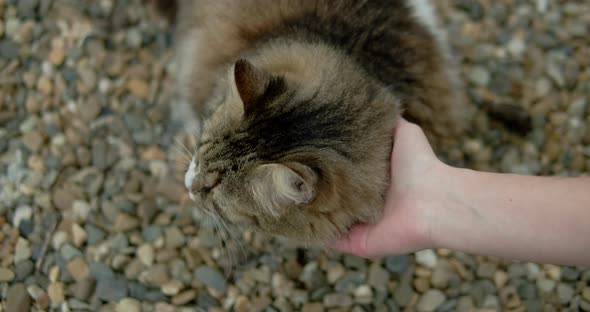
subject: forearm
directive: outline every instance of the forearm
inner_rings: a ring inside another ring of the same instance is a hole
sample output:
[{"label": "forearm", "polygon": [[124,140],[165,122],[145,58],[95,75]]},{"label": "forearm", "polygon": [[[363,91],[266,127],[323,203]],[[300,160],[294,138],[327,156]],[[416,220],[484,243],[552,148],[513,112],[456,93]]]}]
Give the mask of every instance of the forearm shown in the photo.
[{"label": "forearm", "polygon": [[590,178],[550,178],[476,172],[468,170],[445,167],[449,181],[441,194],[444,207],[433,208],[447,215],[438,217],[433,213],[431,234],[437,246],[460,250],[467,252],[513,259],[534,261],[548,263],[590,266]]}]

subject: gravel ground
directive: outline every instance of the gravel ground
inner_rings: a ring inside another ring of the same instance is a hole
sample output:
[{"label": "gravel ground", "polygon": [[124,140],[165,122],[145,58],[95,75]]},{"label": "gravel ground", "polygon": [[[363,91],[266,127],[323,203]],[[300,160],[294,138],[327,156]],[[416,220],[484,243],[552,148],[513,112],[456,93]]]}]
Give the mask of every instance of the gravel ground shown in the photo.
[{"label": "gravel ground", "polygon": [[[0,311],[89,311],[382,311],[590,311],[590,269],[510,262],[445,250],[426,250],[413,255],[370,261],[326,251],[302,250],[248,232],[224,245],[211,227],[192,222],[189,203],[182,186],[183,151],[180,145],[189,143],[177,124],[170,121],[169,107],[172,71],[170,27],[134,0],[0,0]],[[579,175],[590,170],[590,38],[590,5],[587,0],[569,1],[539,0],[448,0],[440,2],[458,55],[462,58],[470,98],[481,110],[474,122],[474,134],[455,150],[446,151],[457,157],[465,156],[467,166],[483,170],[537,174]],[[517,135],[489,119],[483,108],[505,103],[520,105],[532,114],[533,130],[525,136]]]}]

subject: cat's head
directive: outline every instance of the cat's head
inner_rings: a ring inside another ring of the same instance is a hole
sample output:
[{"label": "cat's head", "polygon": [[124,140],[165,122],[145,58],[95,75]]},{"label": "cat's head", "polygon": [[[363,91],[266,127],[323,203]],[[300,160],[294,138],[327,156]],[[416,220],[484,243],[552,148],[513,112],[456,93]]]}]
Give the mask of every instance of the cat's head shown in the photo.
[{"label": "cat's head", "polygon": [[[198,209],[239,227],[245,227],[307,243],[322,243],[341,235],[355,221],[376,213],[380,207],[360,207],[364,205],[378,205],[373,198],[380,195],[371,194],[362,199],[368,183],[374,183],[377,188],[383,177],[374,177],[380,181],[363,183],[362,163],[356,168],[351,153],[355,131],[351,130],[356,117],[342,109],[344,93],[336,94],[303,81],[295,81],[284,75],[276,75],[245,60],[240,60],[233,67],[227,80],[228,90],[217,109],[205,123],[199,143],[185,176],[185,184]],[[355,208],[343,207],[355,204]]]}]

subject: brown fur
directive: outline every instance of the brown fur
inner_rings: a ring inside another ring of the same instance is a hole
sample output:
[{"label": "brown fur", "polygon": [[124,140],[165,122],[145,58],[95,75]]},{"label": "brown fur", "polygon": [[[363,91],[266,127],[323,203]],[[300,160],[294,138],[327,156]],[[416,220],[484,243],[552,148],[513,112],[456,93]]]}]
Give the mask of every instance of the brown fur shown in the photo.
[{"label": "brown fur", "polygon": [[205,122],[195,160],[199,172],[192,183],[192,193],[201,208],[233,224],[245,226],[304,242],[325,242],[345,232],[352,223],[372,221],[381,213],[388,177],[393,128],[397,117],[405,110],[409,118],[420,123],[436,145],[451,142],[462,130],[468,109],[451,77],[441,48],[428,30],[412,17],[405,1],[301,0],[180,0],[177,21],[178,85],[180,95]]}]

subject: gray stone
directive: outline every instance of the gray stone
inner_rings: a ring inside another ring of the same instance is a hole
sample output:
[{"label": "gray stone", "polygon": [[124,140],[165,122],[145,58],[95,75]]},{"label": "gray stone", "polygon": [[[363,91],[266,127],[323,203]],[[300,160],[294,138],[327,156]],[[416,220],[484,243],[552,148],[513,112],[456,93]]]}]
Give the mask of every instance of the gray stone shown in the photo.
[{"label": "gray stone", "polygon": [[63,259],[67,262],[75,258],[82,256],[82,252],[81,252],[73,246],[70,244],[64,244],[60,249],[60,253]]},{"label": "gray stone", "polygon": [[525,310],[528,312],[542,312],[543,310],[543,304],[540,302],[536,300],[525,300],[524,302]]},{"label": "gray stone", "polygon": [[433,312],[446,301],[446,296],[440,290],[432,289],[426,292],[419,300],[417,306],[417,311],[422,312]]},{"label": "gray stone", "polygon": [[323,299],[323,303],[326,308],[336,308],[340,307],[344,308],[349,307],[353,304],[353,300],[350,296],[346,294],[336,293],[326,295]]},{"label": "gray stone", "polygon": [[220,305],[217,299],[203,292],[200,292],[196,302],[197,302],[197,306],[205,311],[209,311],[212,307],[216,307]]},{"label": "gray stone", "polygon": [[305,284],[307,289],[313,290],[321,287],[327,285],[327,281],[325,275],[319,268],[317,262],[309,262],[303,269],[298,279]]},{"label": "gray stone", "polygon": [[116,276],[115,275],[113,271],[110,267],[105,264],[101,262],[91,262],[89,266],[89,276],[99,281],[102,280],[107,280],[112,279]]},{"label": "gray stone", "polygon": [[573,287],[569,285],[564,283],[560,283],[557,287],[557,292],[558,298],[560,303],[564,304],[570,302],[575,294],[575,291]]},{"label": "gray stone", "polygon": [[27,18],[32,18],[36,15],[34,11],[38,8],[39,0],[18,0],[17,5],[18,14],[22,17]]},{"label": "gray stone", "polygon": [[519,286],[518,287],[518,292],[521,298],[525,300],[532,299],[536,299],[537,297],[537,291],[536,286],[529,283],[524,283]]},{"label": "gray stone", "polygon": [[225,277],[218,271],[211,268],[207,266],[201,266],[194,272],[194,276],[200,281],[208,287],[215,289],[221,292],[225,292],[227,289],[227,282]]},{"label": "gray stone", "polygon": [[368,284],[376,289],[385,289],[390,278],[390,273],[379,265],[374,264],[370,266],[368,274]]},{"label": "gray stone", "polygon": [[410,301],[414,295],[415,293],[411,285],[407,281],[403,281],[394,289],[393,296],[393,297],[398,304],[402,307],[405,307]]},{"label": "gray stone", "polygon": [[89,278],[86,278],[79,281],[73,285],[72,293],[75,298],[82,301],[86,301],[90,296],[94,290],[95,286],[95,281]]},{"label": "gray stone", "polygon": [[127,297],[128,293],[127,280],[123,278],[104,278],[97,281],[95,295],[100,299],[110,302],[115,302]]},{"label": "gray stone", "polygon": [[344,258],[344,265],[348,268],[354,269],[363,270],[366,268],[367,264],[365,259],[352,255],[345,255]]},{"label": "gray stone", "polygon": [[404,255],[400,256],[391,256],[386,258],[385,261],[385,265],[386,269],[393,273],[401,273],[405,272],[408,268],[410,259],[408,255]]},{"label": "gray stone", "polygon": [[472,83],[478,86],[485,87],[489,85],[490,81],[491,80],[489,71],[484,67],[480,66],[476,66],[471,69],[470,75],[469,73],[469,78]]},{"label": "gray stone", "polygon": [[147,227],[146,227],[142,232],[143,239],[147,242],[153,242],[160,238],[163,234],[162,227],[158,225],[151,225]]},{"label": "gray stone", "polygon": [[90,223],[86,223],[84,226],[87,236],[87,244],[90,245],[94,245],[99,243],[103,241],[105,237],[105,232],[98,227]]},{"label": "gray stone", "polygon": [[20,261],[15,267],[15,272],[17,282],[18,281],[22,281],[32,274],[32,273],[34,269],[34,263],[30,260]]},{"label": "gray stone", "polygon": [[561,276],[562,280],[571,282],[576,281],[577,281],[580,276],[580,272],[577,270],[570,267],[562,267],[561,274]]},{"label": "gray stone", "polygon": [[0,58],[9,59],[13,59],[19,56],[19,46],[17,43],[10,39],[5,39],[0,41]]}]

